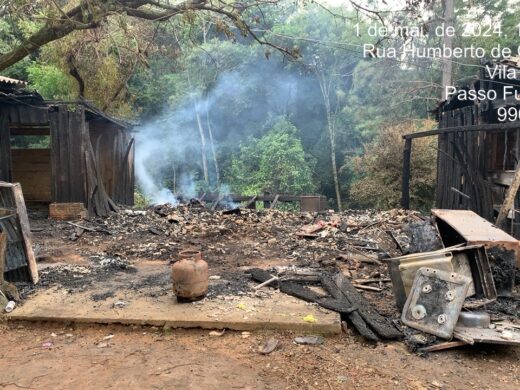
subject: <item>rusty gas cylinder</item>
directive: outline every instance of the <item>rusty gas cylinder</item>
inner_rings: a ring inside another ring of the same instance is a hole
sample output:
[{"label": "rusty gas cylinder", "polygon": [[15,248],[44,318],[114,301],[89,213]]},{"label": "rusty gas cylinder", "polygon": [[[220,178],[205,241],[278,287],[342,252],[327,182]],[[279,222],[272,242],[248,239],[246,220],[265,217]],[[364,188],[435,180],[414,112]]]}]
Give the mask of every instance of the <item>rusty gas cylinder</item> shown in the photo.
[{"label": "rusty gas cylinder", "polygon": [[193,250],[184,250],[179,253],[179,260],[172,265],[172,271],[173,291],[176,295],[178,301],[194,301],[202,298],[207,294],[209,277],[207,264],[202,258],[201,252]]}]

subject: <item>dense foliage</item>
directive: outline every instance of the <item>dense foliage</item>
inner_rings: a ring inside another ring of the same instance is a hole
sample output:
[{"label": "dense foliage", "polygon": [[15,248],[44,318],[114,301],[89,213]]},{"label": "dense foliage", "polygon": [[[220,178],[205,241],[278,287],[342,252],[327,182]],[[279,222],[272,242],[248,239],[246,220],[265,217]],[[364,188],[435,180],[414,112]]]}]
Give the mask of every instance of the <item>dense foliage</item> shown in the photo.
[{"label": "dense foliage", "polygon": [[[350,190],[350,199],[355,207],[376,207],[382,209],[388,209],[400,204],[401,196],[401,180],[403,157],[402,151],[403,145],[402,136],[409,133],[432,128],[434,124],[430,120],[418,123],[406,122],[398,125],[382,127],[380,134],[373,142],[365,146],[364,154],[349,161],[352,167],[355,178]],[[436,171],[436,139],[432,137],[415,139],[411,163],[412,170],[410,199],[412,208],[427,211],[434,202]]]},{"label": "dense foliage", "polygon": [[279,118],[271,129],[259,139],[251,139],[241,147],[237,155],[233,158],[230,173],[232,187],[242,194],[249,195],[259,194],[265,191],[272,193],[279,193],[300,194],[311,193],[314,189],[310,167],[305,158],[305,153],[298,135],[298,130],[285,118]]},{"label": "dense foliage", "polygon": [[[152,20],[123,5],[142,3],[141,12],[167,12],[168,2],[115,2],[85,1],[32,2],[21,0],[0,6],[0,60],[54,21],[58,29],[68,25],[63,13],[76,19],[73,29],[62,37],[33,50],[4,71],[5,75],[26,80],[46,98],[72,100],[83,97],[114,115],[140,121],[143,125],[138,140],[149,153],[141,162],[148,165],[158,188],[165,187],[173,191],[193,190],[210,191],[228,190],[248,194],[263,192],[319,193],[327,196],[333,205],[386,208],[398,206],[402,147],[402,134],[436,126],[429,116],[441,97],[441,65],[436,59],[414,59],[362,58],[362,43],[373,42],[382,47],[398,47],[409,41],[409,37],[400,36],[382,40],[366,35],[367,25],[425,25],[431,30],[442,21],[431,16],[442,14],[441,1],[407,1],[408,12],[388,13],[370,12],[392,8],[379,2],[360,2],[368,12],[354,5],[333,8],[313,2],[267,1],[240,4],[217,1],[218,9],[205,9],[202,1]],[[414,143],[412,174],[412,202],[415,207],[426,208],[432,203],[436,153],[429,140]],[[515,29],[516,19],[506,2],[473,1],[471,13],[463,0],[456,2],[456,21],[501,20],[505,28]],[[453,79],[461,83],[479,71],[477,61],[454,62]],[[479,45],[503,44],[513,46],[514,40],[504,37],[479,38]],[[415,45],[438,45],[441,39],[431,36],[413,38]],[[83,16],[74,13],[76,3],[84,6]],[[458,38],[471,45],[475,38]]]}]

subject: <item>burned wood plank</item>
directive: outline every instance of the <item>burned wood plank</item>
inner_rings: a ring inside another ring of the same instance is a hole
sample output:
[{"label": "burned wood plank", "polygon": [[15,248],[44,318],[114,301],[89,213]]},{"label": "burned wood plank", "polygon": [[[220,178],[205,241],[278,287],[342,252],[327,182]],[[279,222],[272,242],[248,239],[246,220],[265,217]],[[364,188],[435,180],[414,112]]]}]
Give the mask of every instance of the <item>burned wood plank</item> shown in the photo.
[{"label": "burned wood plank", "polygon": [[7,241],[7,234],[3,232],[0,232],[0,283],[3,282],[4,278],[5,264],[6,257]]},{"label": "burned wood plank", "polygon": [[345,300],[341,300],[334,298],[324,297],[317,300],[316,303],[325,308],[336,312],[343,315],[343,314],[348,315],[352,314],[356,310]]},{"label": "burned wood plank", "polygon": [[405,138],[405,144],[403,152],[403,160],[402,183],[402,193],[401,206],[405,209],[410,209],[410,174],[412,143],[412,138]]},{"label": "burned wood plank", "polygon": [[426,131],[414,133],[403,135],[403,139],[412,139],[433,136],[443,134],[453,133],[460,132],[472,132],[476,131],[478,132],[482,131],[489,132],[504,132],[510,130],[515,130],[520,128],[519,122],[506,122],[508,123],[485,124],[465,125],[451,126],[451,124],[447,127]]},{"label": "burned wood plank", "polygon": [[338,273],[334,278],[335,283],[341,292],[347,299],[358,311],[357,311],[360,315],[378,335],[386,339],[396,339],[402,337],[401,332],[386,318],[380,315],[366,300],[356,289],[352,284],[342,273]]},{"label": "burned wood plank", "polygon": [[[278,283],[272,283],[272,285],[278,285],[278,288],[283,292],[289,295],[291,295],[308,302],[315,302],[323,298],[323,296],[305,287],[294,282],[286,282],[278,281]],[[253,269],[249,271],[254,279],[259,282],[263,283],[271,279],[272,279],[272,275],[268,272],[264,270],[260,269]]]},{"label": "burned wood plank", "polygon": [[[355,309],[344,299],[338,299],[324,296],[300,284],[289,281],[273,281],[272,285],[277,284],[281,292],[303,300],[307,302],[316,303],[324,308],[343,314],[350,315]],[[250,271],[253,278],[255,280],[262,283],[266,282],[272,279],[272,275],[267,271],[260,269],[252,269]]]},{"label": "burned wood plank", "polygon": [[[347,313],[345,316],[362,336],[371,341],[379,342],[379,337],[373,332],[361,316],[357,311],[352,311],[351,313]],[[321,281],[322,285],[331,296],[337,300],[343,302],[347,305],[352,307],[352,303],[348,299],[338,288],[335,282],[331,278],[327,276],[322,276]]]}]

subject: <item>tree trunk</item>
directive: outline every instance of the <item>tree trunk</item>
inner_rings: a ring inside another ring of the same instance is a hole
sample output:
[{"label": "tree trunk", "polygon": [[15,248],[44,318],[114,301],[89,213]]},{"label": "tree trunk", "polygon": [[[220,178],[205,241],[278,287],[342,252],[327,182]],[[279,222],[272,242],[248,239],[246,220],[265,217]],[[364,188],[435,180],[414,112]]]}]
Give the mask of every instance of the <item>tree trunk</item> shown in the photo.
[{"label": "tree trunk", "polygon": [[215,145],[212,130],[209,112],[209,107],[206,101],[206,125],[208,132],[213,161],[215,170],[215,175],[217,189],[220,190],[220,175],[218,162],[217,158]]},{"label": "tree trunk", "polygon": [[335,151],[336,153],[335,131],[334,127],[333,120],[330,114],[330,106],[328,109],[327,118],[330,144],[331,146],[331,157],[332,171],[337,202],[337,207],[339,212],[343,211],[342,210],[342,202],[339,182],[337,170],[337,165]]},{"label": "tree trunk", "polygon": [[336,154],[335,127],[333,121],[329,94],[330,90],[329,86],[327,86],[323,76],[317,67],[316,72],[322,94],[326,111],[327,127],[328,131],[331,150],[331,160],[332,172],[336,196],[337,206],[339,212],[343,211],[342,210],[342,202],[339,182],[337,170]]},{"label": "tree trunk", "polygon": [[203,127],[198,108],[197,101],[193,100],[194,109],[198,128],[201,142],[201,155],[203,171],[204,181],[209,186],[209,179],[207,162],[206,149],[206,140]]},{"label": "tree trunk", "polygon": [[[204,130],[200,116],[197,102],[193,96],[191,98],[194,109],[195,115],[196,120],[200,138],[201,146],[201,158],[203,170],[203,175],[206,185],[209,185],[209,179],[207,163],[206,148],[206,140]],[[194,87],[192,86],[190,73],[188,67],[187,72],[187,78],[189,87],[192,92]]]}]

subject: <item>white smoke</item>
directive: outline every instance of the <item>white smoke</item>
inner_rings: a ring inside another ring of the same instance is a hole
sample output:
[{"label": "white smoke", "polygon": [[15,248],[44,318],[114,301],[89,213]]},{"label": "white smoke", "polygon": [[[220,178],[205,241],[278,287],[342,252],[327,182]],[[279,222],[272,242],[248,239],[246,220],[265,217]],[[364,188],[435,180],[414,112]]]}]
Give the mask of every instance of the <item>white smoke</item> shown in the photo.
[{"label": "white smoke", "polygon": [[[138,185],[146,198],[154,204],[170,203],[176,205],[181,195],[184,199],[198,196],[197,178],[201,176],[201,146],[199,132],[197,125],[193,96],[186,96],[182,105],[157,120],[147,123],[137,129],[135,166]],[[198,98],[196,104],[204,121],[206,108],[212,115],[213,138],[240,140],[245,123],[258,122],[255,128],[257,134],[261,133],[263,124],[268,117],[268,113],[278,109],[280,115],[286,114],[283,110],[291,99],[305,99],[297,94],[297,79],[289,74],[276,76],[273,63],[242,67],[221,76],[212,90],[204,99]],[[215,188],[216,182],[209,137],[206,133],[206,153],[211,186]],[[236,107],[237,116],[222,116],[219,107]],[[269,101],[255,99],[256,91],[261,88],[268,92]],[[221,183],[219,189],[220,195],[230,193],[230,187]],[[238,206],[224,195],[222,203],[227,202],[227,207],[232,208]],[[243,116],[245,111],[248,115],[247,121]],[[244,102],[244,95],[249,101]],[[215,147],[218,154],[218,143]],[[261,118],[262,122],[255,118]]]}]

